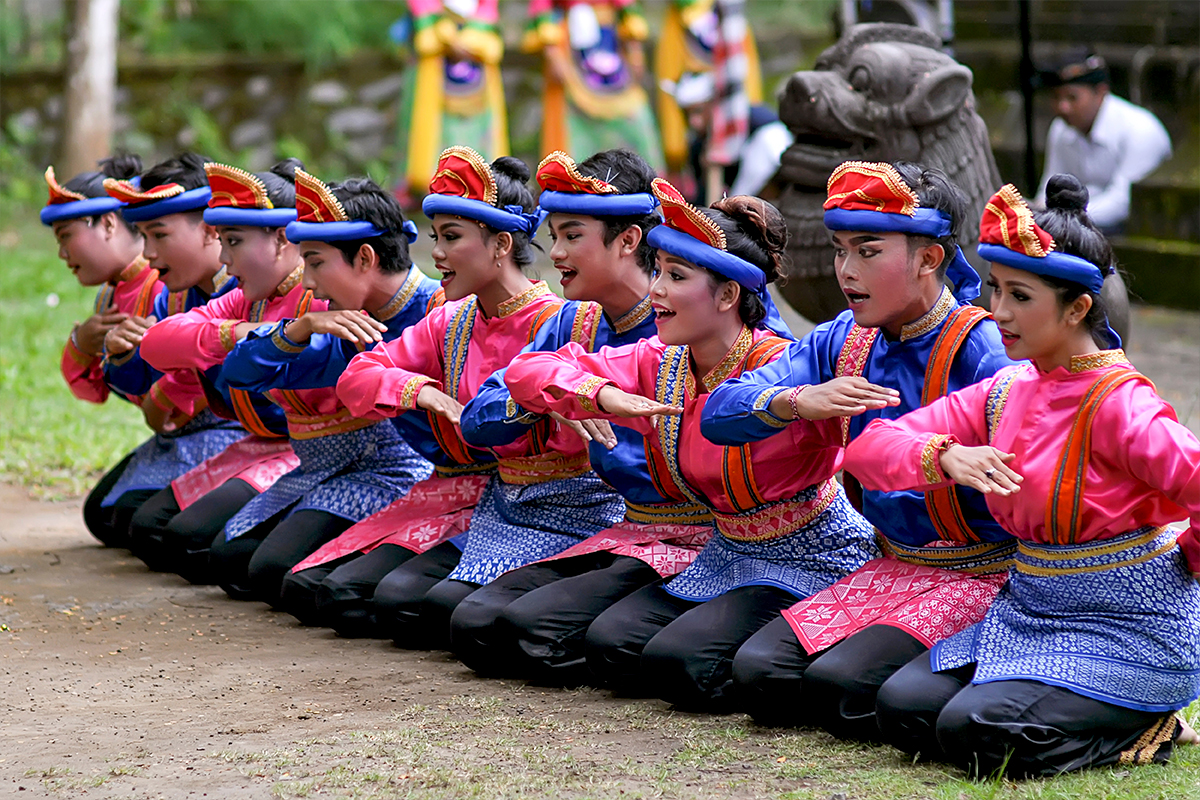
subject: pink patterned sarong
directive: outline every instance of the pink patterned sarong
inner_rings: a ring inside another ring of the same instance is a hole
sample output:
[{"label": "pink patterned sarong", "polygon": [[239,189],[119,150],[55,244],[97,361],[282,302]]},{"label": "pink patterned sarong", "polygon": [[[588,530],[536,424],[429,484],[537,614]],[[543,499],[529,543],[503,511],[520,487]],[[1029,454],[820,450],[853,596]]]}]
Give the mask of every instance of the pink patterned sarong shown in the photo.
[{"label": "pink patterned sarong", "polygon": [[271,486],[282,476],[299,466],[299,460],[287,439],[270,439],[252,435],[234,442],[219,453],[207,459],[171,483],[172,491],[181,510],[185,509],[201,497],[234,477],[244,480],[261,493]]},{"label": "pink patterned sarong", "polygon": [[910,563],[892,557],[871,560],[857,571],[785,610],[783,614],[807,653],[814,654],[871,625],[884,624],[899,628],[929,646],[980,621],[1007,578],[1008,572],[978,574]]},{"label": "pink patterned sarong", "polygon": [[468,529],[474,509],[491,477],[487,474],[472,474],[444,477],[435,475],[414,485],[406,495],[380,511],[354,525],[295,566],[291,571],[296,572],[330,562],[356,552],[366,553],[383,544],[395,544],[420,554]]},{"label": "pink patterned sarong", "polygon": [[637,523],[626,520],[615,526],[602,530],[585,540],[545,560],[547,561],[599,552],[607,552],[632,557],[644,562],[666,578],[680,573],[689,565],[715,532],[712,524],[696,525],[665,523]]}]

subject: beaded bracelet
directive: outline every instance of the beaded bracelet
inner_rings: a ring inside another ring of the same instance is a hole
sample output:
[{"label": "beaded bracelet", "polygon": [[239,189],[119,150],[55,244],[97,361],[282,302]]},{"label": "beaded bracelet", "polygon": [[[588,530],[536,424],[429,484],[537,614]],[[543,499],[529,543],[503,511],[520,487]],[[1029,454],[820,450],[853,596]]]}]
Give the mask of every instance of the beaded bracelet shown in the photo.
[{"label": "beaded bracelet", "polygon": [[806,385],[799,385],[790,390],[787,397],[789,407],[793,416],[793,420],[798,420],[802,418],[798,408],[797,402],[798,398],[802,391],[809,387]]}]

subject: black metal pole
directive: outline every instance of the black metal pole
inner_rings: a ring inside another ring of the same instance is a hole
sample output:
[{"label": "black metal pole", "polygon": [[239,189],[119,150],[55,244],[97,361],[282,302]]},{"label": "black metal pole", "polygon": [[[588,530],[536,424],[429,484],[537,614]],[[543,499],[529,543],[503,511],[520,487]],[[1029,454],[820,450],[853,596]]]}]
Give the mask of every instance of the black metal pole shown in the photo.
[{"label": "black metal pole", "polygon": [[1037,173],[1034,134],[1034,78],[1035,70],[1032,57],[1031,0],[1018,0],[1019,16],[1019,25],[1021,52],[1019,66],[1019,80],[1023,101],[1024,123],[1024,174],[1025,184],[1024,189],[1026,196],[1032,197],[1037,192],[1039,177]]}]

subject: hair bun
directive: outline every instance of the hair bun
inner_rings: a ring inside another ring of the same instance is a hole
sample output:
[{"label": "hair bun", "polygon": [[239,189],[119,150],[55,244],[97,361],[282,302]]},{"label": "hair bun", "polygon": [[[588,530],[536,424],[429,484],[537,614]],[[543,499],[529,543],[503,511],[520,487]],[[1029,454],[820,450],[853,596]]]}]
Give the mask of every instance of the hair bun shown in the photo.
[{"label": "hair bun", "polygon": [[99,170],[104,176],[120,180],[128,180],[140,174],[144,168],[141,158],[135,154],[127,153],[116,153],[98,162]]},{"label": "hair bun", "polygon": [[289,157],[277,163],[270,168],[269,172],[286,180],[290,183],[295,183],[295,171],[298,169],[304,169],[304,162],[297,158]]},{"label": "hair bun", "polygon": [[1086,210],[1089,198],[1088,189],[1072,174],[1060,173],[1052,176],[1047,183],[1046,192],[1046,208],[1073,212],[1081,212]]},{"label": "hair bun", "polygon": [[494,171],[499,172],[521,183],[527,183],[532,175],[529,167],[523,160],[510,156],[503,156],[492,162],[491,166]]}]

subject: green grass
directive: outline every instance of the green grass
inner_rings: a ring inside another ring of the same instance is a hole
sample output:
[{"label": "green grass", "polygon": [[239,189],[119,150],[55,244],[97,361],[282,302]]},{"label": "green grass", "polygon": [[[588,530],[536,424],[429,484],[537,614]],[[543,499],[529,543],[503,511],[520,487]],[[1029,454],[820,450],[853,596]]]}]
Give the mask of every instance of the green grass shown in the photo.
[{"label": "green grass", "polygon": [[0,281],[0,480],[22,485],[41,498],[85,494],[101,471],[111,466],[148,434],[137,409],[114,397],[101,406],[74,399],[58,369],[62,348],[74,322],[88,317],[97,290],[81,287],[57,257],[53,236],[38,220],[34,208],[0,199],[0,249],[4,254]]}]

